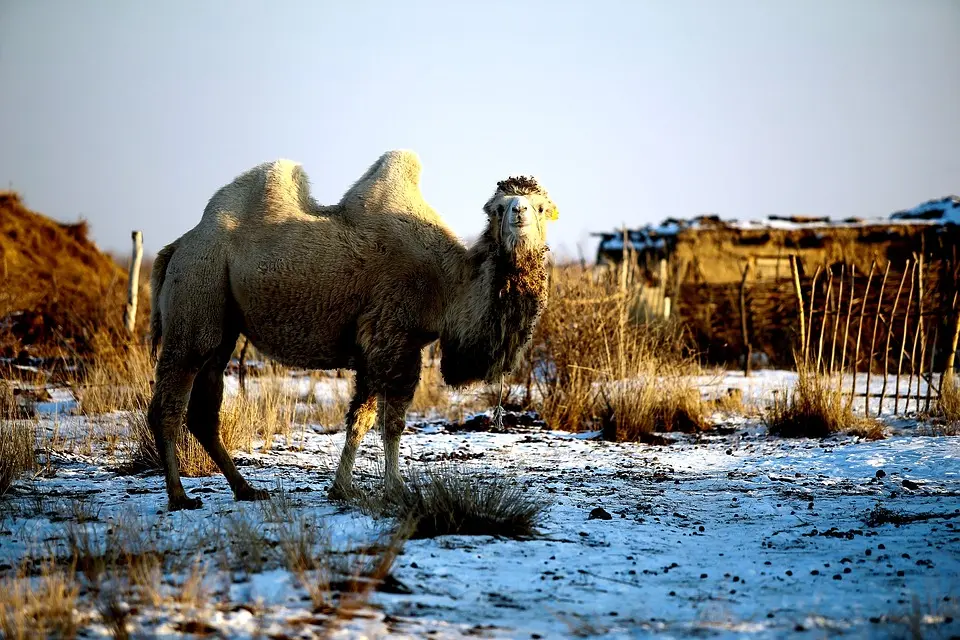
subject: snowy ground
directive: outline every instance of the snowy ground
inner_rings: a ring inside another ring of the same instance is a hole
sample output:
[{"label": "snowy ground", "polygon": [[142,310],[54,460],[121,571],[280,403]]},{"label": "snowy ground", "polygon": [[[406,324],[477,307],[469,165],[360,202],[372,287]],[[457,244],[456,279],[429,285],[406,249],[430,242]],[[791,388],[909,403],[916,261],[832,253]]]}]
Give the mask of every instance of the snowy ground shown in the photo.
[{"label": "snowy ground", "polygon": [[[683,436],[669,447],[601,442],[594,434],[569,434],[528,427],[506,433],[450,432],[440,426],[409,426],[400,451],[409,470],[451,459],[464,471],[481,476],[508,475],[548,503],[538,536],[528,540],[457,536],[407,542],[391,573],[410,593],[375,592],[364,615],[343,624],[341,637],[645,637],[906,637],[912,620],[927,638],[960,635],[960,438],[930,436],[908,421],[898,421],[896,436],[875,443],[844,436],[821,441],[771,439],[754,420],[727,417],[725,435]],[[103,532],[125,514],[137,513],[172,550],[187,556],[229,536],[230,520],[243,515],[270,535],[272,523],[263,505],[234,503],[223,477],[184,479],[188,491],[205,499],[202,511],[168,513],[161,475],[121,475],[114,471],[125,452],[95,445],[90,451],[50,452],[51,467],[37,478],[19,483],[0,509],[0,573],[9,573],[25,556],[60,546],[79,505],[93,531]],[[310,601],[294,576],[274,563],[255,571],[219,568],[211,553],[210,602],[198,611],[141,606],[133,617],[137,633],[179,638],[178,623],[198,618],[223,637],[271,636],[310,637],[322,633]],[[319,517],[339,550],[371,544],[388,524],[329,501],[326,495],[344,438],[316,426],[288,444],[237,456],[243,473],[257,486],[282,486],[295,511]],[[91,425],[83,418],[61,415],[45,418],[41,425],[62,444],[73,438],[86,441]],[[381,447],[373,433],[365,441],[357,467],[365,483],[375,490]],[[936,514],[911,523],[868,526],[864,520],[877,506],[907,515]],[[790,376],[772,372],[740,381],[749,388],[778,387]],[[83,616],[86,635],[105,634],[94,611]],[[127,416],[98,420],[97,430],[123,430]],[[65,407],[68,399],[56,395],[46,410]],[[738,387],[734,374],[713,384]],[[590,518],[599,506],[611,519]],[[175,590],[179,576],[165,577]]]}]

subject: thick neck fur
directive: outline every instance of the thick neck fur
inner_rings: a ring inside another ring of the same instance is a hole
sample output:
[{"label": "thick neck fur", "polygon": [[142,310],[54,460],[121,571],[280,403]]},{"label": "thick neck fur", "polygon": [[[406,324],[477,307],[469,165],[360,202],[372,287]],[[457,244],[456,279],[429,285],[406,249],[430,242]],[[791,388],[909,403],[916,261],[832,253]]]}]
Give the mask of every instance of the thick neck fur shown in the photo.
[{"label": "thick neck fur", "polygon": [[489,230],[466,252],[466,259],[455,287],[456,293],[446,306],[440,336],[442,354],[441,371],[446,384],[458,386],[477,381],[494,382],[501,374],[511,372],[529,342],[547,296],[547,283],[545,259],[546,247],[528,248],[520,247],[510,254],[496,241]]}]

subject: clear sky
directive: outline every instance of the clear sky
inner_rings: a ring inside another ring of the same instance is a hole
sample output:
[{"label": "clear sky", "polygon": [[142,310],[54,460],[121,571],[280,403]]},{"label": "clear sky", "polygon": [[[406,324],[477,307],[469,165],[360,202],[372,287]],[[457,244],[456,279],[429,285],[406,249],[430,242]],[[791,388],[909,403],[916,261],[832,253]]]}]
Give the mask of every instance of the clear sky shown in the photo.
[{"label": "clear sky", "polygon": [[578,242],[592,259],[591,231],[713,212],[725,217],[756,218],[771,214],[882,215],[960,190],[960,0],[772,0],[476,1],[244,1],[0,0],[0,186],[18,189],[32,208],[62,220],[89,219],[95,240],[104,248],[127,251],[131,229],[142,229],[151,254],[195,224],[212,192],[255,163],[286,156],[304,164],[318,201],[331,204],[385,149],[414,148],[423,160],[422,191],[461,236],[473,236],[485,223],[480,207],[500,179],[517,172],[537,175],[559,205],[560,218],[549,231],[554,249],[575,255]]}]

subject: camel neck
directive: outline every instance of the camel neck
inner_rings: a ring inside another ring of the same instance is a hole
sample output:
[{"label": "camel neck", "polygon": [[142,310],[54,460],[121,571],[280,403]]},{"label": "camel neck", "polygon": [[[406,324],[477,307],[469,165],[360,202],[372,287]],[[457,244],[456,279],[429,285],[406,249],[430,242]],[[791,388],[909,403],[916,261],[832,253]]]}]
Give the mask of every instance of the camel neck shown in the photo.
[{"label": "camel neck", "polygon": [[492,381],[513,368],[530,338],[546,298],[545,248],[508,253],[486,236],[467,252],[465,269],[455,295],[446,309],[441,337],[441,372],[447,384],[457,386],[477,381]]}]

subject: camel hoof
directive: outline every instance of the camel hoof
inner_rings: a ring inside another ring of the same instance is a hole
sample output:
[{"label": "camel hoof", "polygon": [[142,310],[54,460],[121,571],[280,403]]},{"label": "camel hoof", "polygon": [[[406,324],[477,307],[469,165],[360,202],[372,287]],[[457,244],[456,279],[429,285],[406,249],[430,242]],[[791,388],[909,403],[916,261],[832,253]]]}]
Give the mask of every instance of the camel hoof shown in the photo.
[{"label": "camel hoof", "polygon": [[238,490],[235,494],[235,499],[238,501],[255,501],[268,500],[270,497],[270,493],[266,490],[260,489],[256,489],[248,485]]},{"label": "camel hoof", "polygon": [[171,512],[183,510],[195,510],[202,507],[202,500],[198,498],[190,498],[185,495],[178,498],[170,498],[168,506],[168,510]]},{"label": "camel hoof", "polygon": [[354,490],[352,486],[344,486],[335,482],[328,491],[328,499],[335,501],[348,501],[354,493]]}]

